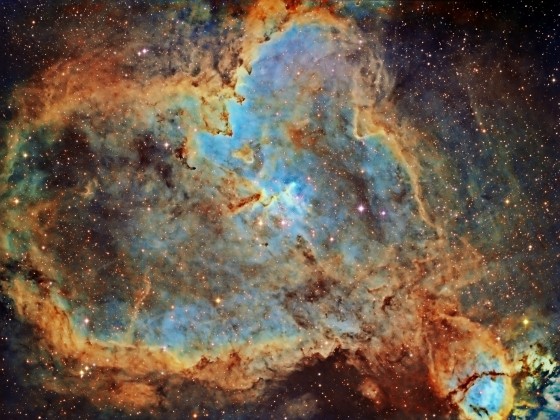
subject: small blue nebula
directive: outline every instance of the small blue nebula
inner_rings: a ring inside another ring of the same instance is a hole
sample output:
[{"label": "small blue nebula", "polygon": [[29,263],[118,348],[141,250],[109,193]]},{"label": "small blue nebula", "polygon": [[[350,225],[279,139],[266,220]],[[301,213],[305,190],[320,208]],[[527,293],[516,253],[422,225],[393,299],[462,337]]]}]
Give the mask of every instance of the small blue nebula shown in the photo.
[{"label": "small blue nebula", "polygon": [[466,413],[472,418],[486,418],[490,416],[498,414],[502,408],[506,397],[506,386],[505,382],[506,378],[503,376],[497,376],[485,375],[475,381],[474,385],[470,387],[465,396],[462,406]]}]

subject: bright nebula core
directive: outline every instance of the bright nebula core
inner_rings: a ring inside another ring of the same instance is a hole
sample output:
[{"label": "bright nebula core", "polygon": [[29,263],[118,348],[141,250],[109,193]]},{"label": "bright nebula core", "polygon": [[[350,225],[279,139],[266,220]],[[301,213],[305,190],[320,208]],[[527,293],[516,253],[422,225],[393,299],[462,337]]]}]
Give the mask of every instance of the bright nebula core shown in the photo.
[{"label": "bright nebula core", "polygon": [[112,418],[360,418],[559,419],[560,415],[560,55],[558,12],[544,6],[469,6],[461,2],[420,2],[307,0],[169,1],[37,1],[2,1],[0,40],[0,291],[0,418]]}]

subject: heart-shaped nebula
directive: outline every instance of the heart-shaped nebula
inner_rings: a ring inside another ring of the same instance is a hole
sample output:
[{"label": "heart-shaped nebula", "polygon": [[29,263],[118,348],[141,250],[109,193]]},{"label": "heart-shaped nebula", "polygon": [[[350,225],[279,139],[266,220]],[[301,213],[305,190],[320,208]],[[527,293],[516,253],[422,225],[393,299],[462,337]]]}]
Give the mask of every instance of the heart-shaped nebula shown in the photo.
[{"label": "heart-shaped nebula", "polygon": [[35,2],[5,5],[6,69],[1,71],[2,136],[0,146],[0,294],[2,305],[2,417],[67,415],[88,418],[466,418],[558,418],[560,411],[559,181],[557,52],[549,10],[514,11],[438,2],[248,0],[222,3],[214,1]]}]

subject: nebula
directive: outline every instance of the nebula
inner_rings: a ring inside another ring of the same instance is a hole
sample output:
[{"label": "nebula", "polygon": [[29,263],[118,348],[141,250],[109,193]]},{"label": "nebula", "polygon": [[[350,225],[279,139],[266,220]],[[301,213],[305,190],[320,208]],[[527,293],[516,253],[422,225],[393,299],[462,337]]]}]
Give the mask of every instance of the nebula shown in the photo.
[{"label": "nebula", "polygon": [[[184,418],[188,417],[237,418],[553,418],[560,416],[559,271],[557,107],[541,111],[537,103],[554,100],[555,85],[542,94],[540,81],[527,82],[534,56],[497,43],[500,36],[516,41],[513,30],[497,33],[492,26],[522,25],[516,16],[497,15],[489,24],[473,8],[417,3],[259,0],[240,2],[54,2],[44,16],[57,40],[51,59],[5,89],[0,171],[2,346],[5,378],[4,416],[69,414],[97,417]],[[40,32],[42,21],[16,15],[6,18]]]}]

